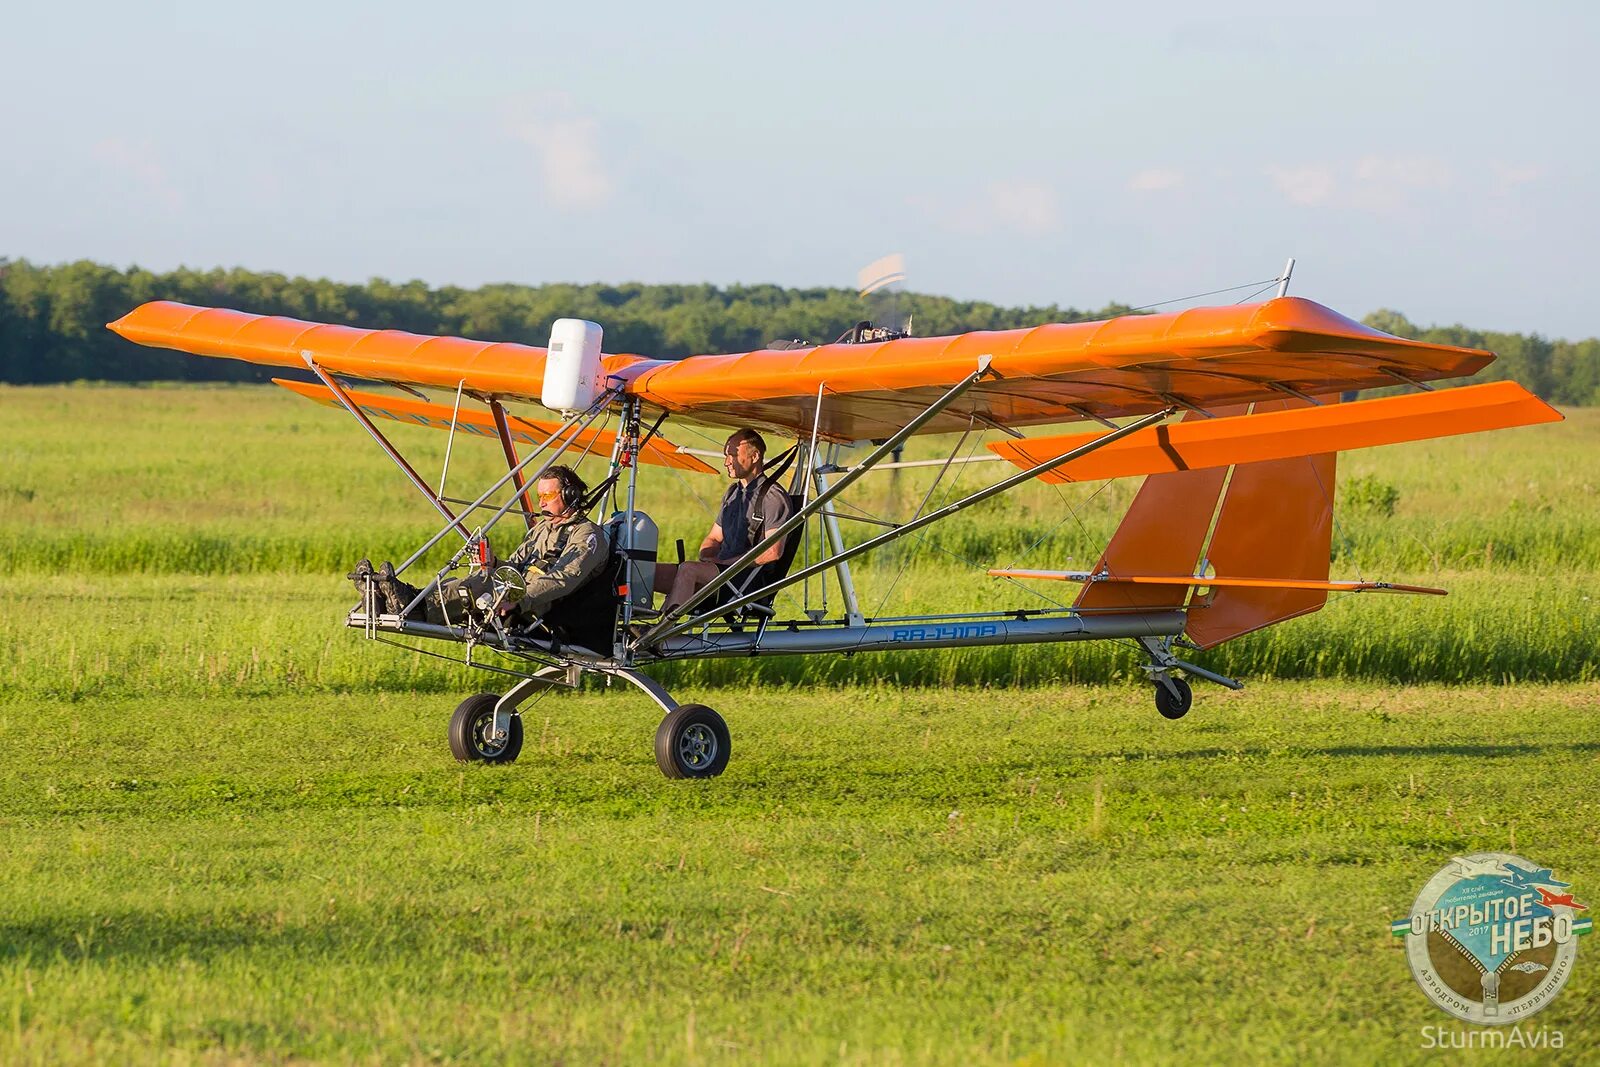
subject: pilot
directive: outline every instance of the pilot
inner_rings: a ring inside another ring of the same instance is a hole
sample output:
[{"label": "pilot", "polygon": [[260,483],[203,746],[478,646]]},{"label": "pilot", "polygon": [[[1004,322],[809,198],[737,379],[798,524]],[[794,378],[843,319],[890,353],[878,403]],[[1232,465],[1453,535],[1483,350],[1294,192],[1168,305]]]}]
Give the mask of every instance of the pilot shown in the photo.
[{"label": "pilot", "polygon": [[[526,577],[526,595],[515,604],[502,604],[497,610],[516,624],[526,624],[538,617],[550,617],[558,602],[586,587],[602,571],[610,553],[604,533],[580,508],[588,487],[572,468],[557,465],[546,471],[536,484],[540,516],[516,550],[503,563],[516,567]],[[438,624],[465,622],[464,598],[473,601],[491,589],[488,572],[500,564],[490,554],[489,567],[463,579],[449,580],[422,602],[425,621]],[[365,575],[371,575],[389,613],[398,615],[420,590],[396,578],[391,566],[385,562],[375,573],[365,559],[351,576],[360,589]]]},{"label": "pilot", "polygon": [[[724,468],[733,481],[722,499],[718,516],[701,544],[698,560],[677,564],[657,564],[654,589],[668,591],[663,610],[668,612],[684,603],[754,545],[759,543],[792,515],[792,500],[775,480],[764,476],[766,445],[760,434],[747,426],[730,435],[724,446]],[[752,590],[768,584],[776,575],[771,572],[784,553],[785,544],[781,540],[756,556],[754,573],[735,580],[735,584]]]}]

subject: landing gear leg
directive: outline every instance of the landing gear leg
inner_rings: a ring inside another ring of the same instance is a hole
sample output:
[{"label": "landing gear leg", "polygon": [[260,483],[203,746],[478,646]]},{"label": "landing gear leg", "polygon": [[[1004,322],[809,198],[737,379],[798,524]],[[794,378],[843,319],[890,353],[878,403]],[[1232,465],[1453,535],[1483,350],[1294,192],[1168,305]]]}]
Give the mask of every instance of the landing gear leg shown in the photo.
[{"label": "landing gear leg", "polygon": [[648,694],[665,713],[655,736],[655,761],[668,779],[708,778],[720,775],[726,768],[731,751],[730,734],[725,720],[713,709],[699,704],[679,705],[660,684],[633,668],[607,670],[609,674],[623,679]]},{"label": "landing gear leg", "polygon": [[1190,710],[1193,700],[1192,690],[1186,679],[1173,675],[1175,669],[1212,681],[1234,690],[1243,689],[1242,683],[1172,656],[1171,648],[1176,638],[1169,636],[1161,638],[1139,638],[1140,644],[1146,649],[1152,661],[1143,667],[1153,684],[1157,710],[1166,719],[1175,720],[1184,716]]},{"label": "landing gear leg", "polygon": [[478,694],[463,701],[453,714],[449,729],[449,740],[452,753],[459,762],[511,763],[517,758],[523,743],[523,725],[515,710],[531,693],[553,686],[577,687],[580,672],[572,668],[565,669],[550,667],[525,678],[504,695]]}]

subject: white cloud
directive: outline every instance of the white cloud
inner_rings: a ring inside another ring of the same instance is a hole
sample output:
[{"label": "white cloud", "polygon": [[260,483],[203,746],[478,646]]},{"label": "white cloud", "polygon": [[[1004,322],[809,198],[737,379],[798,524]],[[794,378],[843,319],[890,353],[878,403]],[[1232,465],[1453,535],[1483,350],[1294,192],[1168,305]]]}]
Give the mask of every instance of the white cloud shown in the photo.
[{"label": "white cloud", "polygon": [[925,213],[935,223],[950,231],[987,236],[1001,229],[1028,235],[1060,229],[1061,219],[1057,193],[1043,182],[1021,179],[993,181],[969,196],[953,201],[933,196],[911,196],[907,202]]},{"label": "white cloud", "polygon": [[1386,188],[1435,189],[1449,185],[1453,178],[1453,171],[1441,161],[1427,156],[1407,156],[1395,157],[1365,156],[1355,163],[1355,175],[1358,181]]},{"label": "white cloud", "polygon": [[1055,192],[1043,183],[1019,180],[992,182],[985,192],[996,224],[1022,232],[1055,230],[1061,222]]},{"label": "white cloud", "polygon": [[1501,191],[1538,180],[1545,175],[1544,168],[1531,164],[1507,164],[1495,161],[1491,166],[1496,186]]},{"label": "white cloud", "polygon": [[1180,170],[1161,168],[1149,168],[1138,172],[1131,177],[1128,183],[1128,189],[1143,192],[1159,192],[1178,188],[1184,184],[1185,176]]},{"label": "white cloud", "polygon": [[1354,178],[1349,197],[1351,206],[1376,214],[1390,214],[1410,210],[1415,194],[1443,190],[1454,182],[1454,173],[1448,165],[1432,156],[1403,156],[1366,156],[1356,161],[1353,168]]},{"label": "white cloud", "polygon": [[1291,203],[1307,207],[1328,206],[1354,209],[1380,215],[1410,210],[1419,194],[1432,193],[1450,188],[1457,179],[1451,165],[1435,157],[1423,155],[1369,155],[1335,164],[1270,165],[1265,171],[1280,194]]},{"label": "white cloud", "polygon": [[597,125],[593,118],[576,113],[566,96],[556,95],[539,100],[532,112],[510,121],[512,135],[534,148],[539,156],[541,176],[547,196],[557,205],[581,209],[597,208],[609,202],[615,190],[616,182],[603,163],[597,141]]},{"label": "white cloud", "polygon": [[170,210],[177,210],[183,206],[183,197],[172,181],[153,144],[147,140],[133,141],[120,137],[109,137],[93,144],[90,150],[93,157],[143,188],[145,192]]},{"label": "white cloud", "polygon": [[1315,206],[1325,203],[1333,196],[1337,184],[1331,168],[1321,165],[1291,167],[1268,166],[1267,173],[1281,194],[1292,203],[1307,206]]}]

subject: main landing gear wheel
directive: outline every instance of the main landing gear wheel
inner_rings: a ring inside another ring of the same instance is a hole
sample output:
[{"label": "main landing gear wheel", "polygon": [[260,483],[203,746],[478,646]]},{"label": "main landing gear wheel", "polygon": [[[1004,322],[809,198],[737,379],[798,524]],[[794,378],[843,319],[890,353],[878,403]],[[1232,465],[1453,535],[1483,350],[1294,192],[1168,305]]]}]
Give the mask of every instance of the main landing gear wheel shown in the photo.
[{"label": "main landing gear wheel", "polygon": [[723,718],[711,708],[697,704],[685,704],[666,715],[659,725],[655,741],[655,752],[658,765],[665,776],[670,779],[715,777],[725,770],[731,752],[729,731]]},{"label": "main landing gear wheel", "polygon": [[1182,718],[1191,708],[1193,699],[1191,687],[1185,679],[1170,676],[1170,685],[1178,691],[1176,697],[1167,684],[1160,681],[1155,682],[1155,701],[1157,709],[1162,716],[1170,720]]},{"label": "main landing gear wheel", "polygon": [[459,705],[452,716],[449,731],[449,741],[452,752],[458,761],[465,762],[512,763],[517,757],[523,744],[523,726],[520,716],[513,714],[510,718],[506,736],[498,739],[489,736],[493,728],[495,706],[500,698],[495,694],[478,694],[468,698]]}]

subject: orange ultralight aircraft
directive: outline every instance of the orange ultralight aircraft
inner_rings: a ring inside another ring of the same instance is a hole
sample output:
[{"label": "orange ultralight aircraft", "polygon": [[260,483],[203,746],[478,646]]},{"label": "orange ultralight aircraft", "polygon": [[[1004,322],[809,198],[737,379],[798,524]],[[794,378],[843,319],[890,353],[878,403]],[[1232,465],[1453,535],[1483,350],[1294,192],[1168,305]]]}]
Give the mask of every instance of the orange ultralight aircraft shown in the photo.
[{"label": "orange ultralight aircraft", "polygon": [[[856,327],[838,342],[667,361],[601,352],[601,326],[576,319],[557,320],[549,348],[327,325],[168,302],[145,303],[109,327],[137,344],[313,371],[321,385],[277,380],[302,396],[349,411],[445,521],[398,569],[402,572],[452,533],[462,546],[401,614],[382,613],[370,589],[345,620],[373,639],[426,638],[461,644],[465,663],[517,678],[506,693],[470,696],[451,717],[450,742],[457,759],[511,762],[522,748],[520,705],[536,692],[579,685],[585,673],[623,679],[647,693],[664,711],[654,747],[667,777],[713,777],[726,767],[731,745],[723,717],[702,704],[679,705],[645,669],[672,660],[1121,639],[1141,645],[1160,714],[1182,717],[1193,699],[1185,674],[1239,689],[1240,683],[1177,657],[1173,650],[1202,649],[1323,607],[1330,591],[1444,593],[1427,587],[1329,580],[1335,455],[1338,451],[1561,420],[1560,414],[1518,385],[1505,381],[1434,391],[1425,383],[1476,374],[1494,354],[1391,337],[1283,291],[1263,302],[941,338]],[[848,561],[1035,478],[1056,482],[1135,477],[1146,479],[1093,570],[1078,572],[990,570],[996,576],[1080,583],[1072,605],[883,619],[862,615]],[[520,593],[518,573],[495,569],[493,601],[461,625],[435,625],[409,617],[452,569],[487,567],[486,533],[512,510],[534,521],[524,488],[566,455],[608,448],[611,473],[585,503],[622,491],[624,502],[606,525],[614,564],[602,572],[599,637],[539,626],[512,631],[492,609]],[[657,531],[634,501],[641,465],[714,473],[698,456],[658,435],[667,419],[762,430],[795,440],[787,461],[794,513],[679,609],[661,614],[651,606]],[[890,458],[912,434],[966,433],[982,426],[1009,434],[983,458],[1021,468],[982,489],[849,544],[840,532],[842,495],[865,474],[907,465]],[[508,472],[473,501],[435,493],[374,423],[389,419],[499,439]],[[843,610],[776,619],[774,593],[832,570]],[[753,560],[781,541],[780,577],[752,589]],[[1024,438],[1019,428],[1074,421],[1099,425],[1091,432]],[[794,549],[808,523],[817,527],[818,558],[793,568]],[[1400,384],[1417,392],[1339,403],[1341,393]],[[522,418],[506,413],[505,402],[537,402],[560,418]],[[418,399],[355,391],[349,378],[398,386]],[[430,388],[455,394],[452,404],[417,391]],[[462,410],[464,395],[488,411]]]}]

